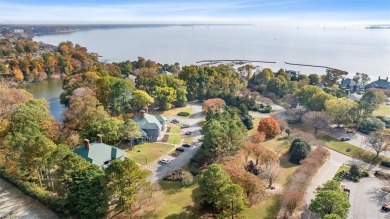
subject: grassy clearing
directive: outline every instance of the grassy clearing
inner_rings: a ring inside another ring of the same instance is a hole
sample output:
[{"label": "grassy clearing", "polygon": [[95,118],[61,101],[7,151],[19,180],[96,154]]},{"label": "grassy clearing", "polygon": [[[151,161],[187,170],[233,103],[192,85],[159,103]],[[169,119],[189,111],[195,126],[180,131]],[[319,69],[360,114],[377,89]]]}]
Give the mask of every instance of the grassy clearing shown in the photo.
[{"label": "grassy clearing", "polygon": [[[280,208],[280,194],[273,194],[270,196],[266,197],[264,201],[257,205],[253,206],[243,213],[244,218],[263,218],[267,219],[276,218]],[[275,187],[280,188],[287,184],[292,174],[295,172],[299,165],[293,164],[288,161],[289,157],[288,154],[282,154],[279,158],[281,172],[280,174],[280,178],[274,182]],[[264,142],[264,146],[273,151],[274,151],[282,145],[286,145],[289,141],[281,135],[273,139]],[[282,153],[287,152],[287,147],[286,147]]]},{"label": "grassy clearing", "polygon": [[165,111],[159,114],[161,114],[161,115],[166,117],[170,117],[174,115],[176,115],[180,112],[187,112],[191,114],[192,114],[192,108],[188,106],[189,107],[185,107],[175,108]]},{"label": "grassy clearing", "polygon": [[[379,156],[379,159],[374,160],[375,156],[375,153],[355,146],[350,144],[346,142],[339,141],[339,140],[329,136],[325,136],[322,138],[320,138],[326,142],[326,147],[348,156],[361,160],[368,163],[376,164],[383,160],[389,160],[389,158],[384,156]],[[346,151],[349,147],[350,151]]]},{"label": "grassy clearing", "polygon": [[170,129],[170,133],[175,133],[176,134],[181,132],[181,129],[179,127],[175,126],[171,126]]},{"label": "grassy clearing", "polygon": [[193,137],[185,137],[184,139],[184,143],[192,143],[193,141]]},{"label": "grassy clearing", "polygon": [[[331,149],[338,152],[352,157],[357,154],[359,153],[363,153],[365,150],[361,148],[357,147],[346,142],[344,142],[329,136],[325,136],[321,138],[326,142],[326,146]],[[349,148],[351,149],[348,153],[347,150]]]},{"label": "grassy clearing", "polygon": [[272,219],[277,218],[277,215],[280,209],[280,196],[278,195],[273,195],[271,196],[266,198],[264,201],[257,205],[251,207],[251,208],[244,212],[243,217],[244,218],[251,218],[268,219]]},{"label": "grassy clearing", "polygon": [[168,138],[167,143],[172,144],[179,144],[181,140],[181,135],[175,134],[171,134],[167,136],[169,137]]},{"label": "grassy clearing", "polygon": [[132,150],[128,150],[125,155],[130,159],[134,160],[136,162],[141,165],[145,165],[154,161],[174,148],[173,147],[172,145],[157,143],[144,143],[139,145],[135,145]]},{"label": "grassy clearing", "polygon": [[149,218],[161,219],[159,218],[180,219],[195,219],[199,218],[198,211],[197,207],[194,202],[193,199],[196,194],[198,186],[197,182],[198,178],[194,176],[194,181],[192,185],[188,186],[182,186],[181,182],[163,181],[160,182],[161,191],[156,194],[163,199],[160,204],[156,210]]},{"label": "grassy clearing", "polygon": [[257,133],[257,129],[260,119],[261,118],[254,118],[256,119],[252,120],[253,124],[253,129],[249,130],[247,134],[249,135],[247,136],[249,136],[255,133],[256,131]]},{"label": "grassy clearing", "polygon": [[390,105],[382,104],[381,104],[378,109],[373,112],[373,115],[376,116],[390,116]]}]

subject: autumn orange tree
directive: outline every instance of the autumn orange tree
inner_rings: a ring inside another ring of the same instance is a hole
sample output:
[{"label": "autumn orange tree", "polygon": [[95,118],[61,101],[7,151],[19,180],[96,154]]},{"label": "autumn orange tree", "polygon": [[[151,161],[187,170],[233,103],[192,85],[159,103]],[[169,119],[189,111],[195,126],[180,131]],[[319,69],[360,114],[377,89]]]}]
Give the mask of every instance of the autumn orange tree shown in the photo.
[{"label": "autumn orange tree", "polygon": [[245,170],[245,161],[240,154],[235,155],[237,156],[232,156],[224,158],[222,162],[222,167],[229,175],[232,181],[240,186],[243,190],[251,205],[259,203],[264,196],[264,189],[265,187],[262,181],[257,177],[251,173]]},{"label": "autumn orange tree", "polygon": [[226,104],[224,100],[220,98],[211,98],[213,99],[209,99],[204,102],[202,108],[203,111],[206,112],[210,109],[218,111],[219,110],[223,108]]},{"label": "autumn orange tree", "polygon": [[276,119],[274,118],[268,117],[270,118],[262,118],[259,123],[258,128],[258,132],[263,132],[268,137],[274,137],[281,132],[280,126],[279,125]]}]

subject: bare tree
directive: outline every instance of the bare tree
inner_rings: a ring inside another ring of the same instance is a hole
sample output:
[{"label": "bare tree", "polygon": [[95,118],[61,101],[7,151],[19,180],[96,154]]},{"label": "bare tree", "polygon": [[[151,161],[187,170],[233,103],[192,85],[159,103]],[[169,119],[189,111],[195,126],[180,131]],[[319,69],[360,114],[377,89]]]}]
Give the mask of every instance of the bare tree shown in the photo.
[{"label": "bare tree", "polygon": [[304,124],[312,128],[315,135],[316,134],[317,134],[319,130],[324,130],[328,128],[331,120],[325,112],[309,111],[311,112],[306,113],[303,118]]},{"label": "bare tree", "polygon": [[376,152],[376,156],[375,158],[379,157],[379,154],[382,152],[386,151],[390,151],[390,132],[380,131],[379,132],[375,132],[369,135],[366,140],[365,143],[369,149],[371,149],[375,151]]},{"label": "bare tree", "polygon": [[267,165],[269,166],[265,169],[264,174],[266,178],[268,181],[268,188],[271,188],[273,184],[273,182],[279,178],[281,174],[281,170],[278,164],[276,163],[272,163],[271,165]]},{"label": "bare tree", "polygon": [[307,111],[307,110],[301,107],[299,108],[297,108],[287,109],[285,113],[287,118],[286,119],[288,123],[293,124],[301,124],[302,122],[303,117]]}]

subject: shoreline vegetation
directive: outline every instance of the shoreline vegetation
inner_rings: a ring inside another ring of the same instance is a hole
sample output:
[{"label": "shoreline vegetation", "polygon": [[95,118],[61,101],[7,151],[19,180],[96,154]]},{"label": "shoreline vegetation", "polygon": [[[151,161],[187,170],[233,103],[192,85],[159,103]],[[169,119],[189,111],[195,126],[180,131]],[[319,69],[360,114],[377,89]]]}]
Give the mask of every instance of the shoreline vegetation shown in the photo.
[{"label": "shoreline vegetation", "polygon": [[[195,178],[192,194],[188,203],[194,202],[197,208],[191,212],[211,216],[236,216],[267,202],[268,194],[274,194],[273,199],[284,196],[284,202],[275,201],[272,205],[275,214],[282,208],[281,214],[294,215],[302,200],[309,181],[326,160],[328,153],[327,149],[318,148],[312,152],[311,147],[306,141],[324,132],[335,124],[354,129],[374,133],[378,138],[389,139],[390,133],[385,130],[384,122],[372,115],[387,98],[383,92],[369,90],[358,100],[347,99],[348,92],[338,86],[345,73],[328,68],[325,75],[303,75],[281,69],[276,72],[269,68],[259,69],[248,63],[237,68],[226,64],[214,65],[191,65],[182,67],[179,63],[163,64],[141,57],[133,61],[106,63],[99,61],[98,55],[77,44],[62,42],[56,47],[48,47],[28,39],[6,35],[0,45],[0,70],[3,80],[18,83],[33,82],[52,77],[63,77],[63,92],[60,96],[60,102],[66,106],[62,127],[50,114],[47,101],[34,99],[26,90],[0,86],[0,105],[2,112],[0,116],[0,173],[59,214],[66,217],[97,218],[102,216],[145,217],[153,215],[163,197],[155,197],[158,190],[146,180],[147,174],[135,162],[143,164],[156,162],[161,153],[149,153],[145,148],[145,156],[138,159],[113,160],[107,169],[102,169],[73,153],[73,149],[82,145],[82,139],[98,140],[111,145],[123,144],[131,148],[137,143],[149,140],[149,136],[141,132],[138,123],[131,119],[136,113],[162,111],[171,116],[184,112],[188,101],[198,101],[203,103],[202,112],[205,116],[201,131],[202,136],[200,148],[189,161],[188,168],[191,181]],[[295,135],[302,138],[290,138],[291,131],[289,124],[301,125],[306,129]],[[369,81],[367,74],[359,73],[354,76],[355,81]],[[271,116],[273,102],[285,108]],[[296,168],[289,181],[280,175]],[[138,149],[128,153],[130,157],[138,155]],[[170,129],[171,133],[176,134],[180,129]],[[283,112],[286,116],[279,118],[279,112]],[[236,206],[231,208],[232,199]],[[189,109],[186,115],[194,113]],[[289,160],[281,160],[282,155]]]}]

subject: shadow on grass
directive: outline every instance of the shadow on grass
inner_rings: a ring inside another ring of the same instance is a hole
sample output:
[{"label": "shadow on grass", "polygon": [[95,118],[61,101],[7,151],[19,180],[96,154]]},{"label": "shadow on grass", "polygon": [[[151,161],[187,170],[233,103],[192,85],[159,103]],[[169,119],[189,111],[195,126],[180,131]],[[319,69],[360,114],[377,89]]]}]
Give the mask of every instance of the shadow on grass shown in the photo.
[{"label": "shadow on grass", "polygon": [[294,163],[289,162],[289,157],[288,153],[286,153],[284,154],[279,157],[280,165],[283,168],[289,168],[297,166],[297,164],[292,164]]},{"label": "shadow on grass", "polygon": [[[195,204],[194,206],[187,206],[183,207],[182,212],[169,215],[164,219],[194,219],[201,218],[202,213],[199,205]],[[197,188],[193,190],[191,196],[193,200],[197,200],[197,197],[199,193],[199,188]],[[184,187],[183,185],[182,188]],[[195,181],[194,183],[196,183]]]},{"label": "shadow on grass", "polygon": [[272,204],[266,209],[267,213],[267,216],[263,219],[273,219],[277,218],[279,210],[280,210],[281,204],[281,195],[276,195],[272,197]]}]

